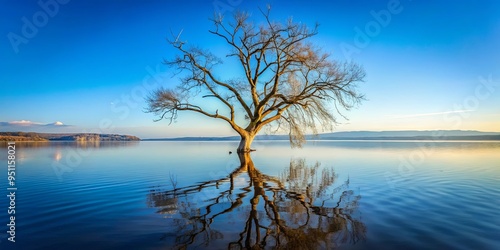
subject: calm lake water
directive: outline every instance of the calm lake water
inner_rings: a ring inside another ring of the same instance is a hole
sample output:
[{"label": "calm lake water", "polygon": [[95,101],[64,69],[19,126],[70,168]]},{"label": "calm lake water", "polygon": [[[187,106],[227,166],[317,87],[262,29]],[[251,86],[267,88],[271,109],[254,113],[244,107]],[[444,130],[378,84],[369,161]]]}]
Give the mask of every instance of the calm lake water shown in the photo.
[{"label": "calm lake water", "polygon": [[311,142],[300,150],[290,149],[287,142],[270,142],[256,141],[250,158],[227,153],[236,148],[238,142],[143,142],[90,144],[58,143],[16,144],[16,243],[8,242],[6,225],[9,221],[7,190],[7,147],[2,144],[0,181],[4,194],[0,200],[0,222],[3,226],[0,232],[0,249],[168,249],[172,248],[207,249],[275,248],[296,249],[500,249],[500,142],[412,142],[390,141],[331,141]]}]

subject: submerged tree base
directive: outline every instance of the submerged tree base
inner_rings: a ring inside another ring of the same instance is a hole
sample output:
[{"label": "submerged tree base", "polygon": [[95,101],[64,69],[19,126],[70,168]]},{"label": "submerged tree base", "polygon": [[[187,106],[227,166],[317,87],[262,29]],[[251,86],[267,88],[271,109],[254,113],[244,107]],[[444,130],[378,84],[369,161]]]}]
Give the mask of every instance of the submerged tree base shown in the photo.
[{"label": "submerged tree base", "polygon": [[249,135],[245,136],[242,136],[242,137],[237,149],[237,153],[249,153],[256,150],[251,148],[251,145],[254,139],[254,136],[256,135]]},{"label": "submerged tree base", "polygon": [[249,153],[257,150],[255,149],[237,149],[237,153],[240,154],[244,154]]}]

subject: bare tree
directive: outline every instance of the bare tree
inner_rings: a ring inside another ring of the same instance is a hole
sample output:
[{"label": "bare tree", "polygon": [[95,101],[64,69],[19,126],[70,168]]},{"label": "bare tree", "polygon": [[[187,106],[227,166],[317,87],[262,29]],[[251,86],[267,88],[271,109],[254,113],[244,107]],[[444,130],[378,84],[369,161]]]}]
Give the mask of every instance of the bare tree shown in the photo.
[{"label": "bare tree", "polygon": [[[262,13],[264,22],[259,25],[254,24],[247,13],[235,13],[233,22],[225,22],[222,16],[217,16],[211,19],[215,28],[209,32],[229,45],[230,49],[226,55],[227,60],[234,59],[241,68],[242,77],[234,79],[226,79],[218,74],[216,68],[224,61],[209,51],[196,47],[189,47],[179,36],[168,42],[180,53],[172,60],[166,60],[164,63],[175,68],[182,74],[178,87],[174,89],[161,88],[153,92],[148,98],[148,111],[157,114],[160,120],[166,118],[171,122],[177,118],[178,111],[192,111],[212,118],[224,120],[242,137],[237,152],[249,152],[254,138],[263,127],[274,124],[277,131],[281,129],[288,132],[292,146],[301,146],[305,139],[305,134],[309,132],[317,134],[319,129],[333,130],[333,125],[337,123],[334,113],[342,115],[341,109],[349,110],[361,101],[364,97],[356,91],[357,83],[362,82],[366,74],[358,64],[331,60],[330,55],[308,41],[317,34],[318,25],[311,29],[290,19],[286,22],[274,22],[270,20],[269,9]],[[211,106],[192,103],[193,97],[213,98],[220,103],[223,109]],[[238,117],[241,110],[243,115]]]}]

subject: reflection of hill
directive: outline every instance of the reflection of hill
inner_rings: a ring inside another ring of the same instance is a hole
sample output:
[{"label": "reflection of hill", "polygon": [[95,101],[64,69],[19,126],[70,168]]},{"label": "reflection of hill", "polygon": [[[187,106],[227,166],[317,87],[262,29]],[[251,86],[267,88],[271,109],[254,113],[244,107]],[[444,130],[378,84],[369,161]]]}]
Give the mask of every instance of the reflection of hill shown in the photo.
[{"label": "reflection of hill", "polygon": [[89,142],[100,141],[139,141],[140,138],[133,136],[128,135],[110,134],[85,133],[71,134],[45,133],[25,132],[0,132],[0,141],[64,141],[85,141]]},{"label": "reflection of hill", "polygon": [[[96,141],[92,142],[80,141],[43,141],[25,142],[21,141],[15,143],[16,147],[23,148],[27,148],[50,147],[65,147],[88,148],[96,148],[117,147],[124,147],[137,145],[141,142],[135,141]],[[7,145],[7,142],[0,141],[0,145]]]},{"label": "reflection of hill", "polygon": [[189,246],[202,246],[206,248],[238,248],[255,249],[266,248],[303,249],[334,248],[341,243],[354,243],[365,238],[365,226],[356,216],[360,196],[349,190],[349,180],[333,189],[337,177],[332,169],[320,169],[318,163],[311,166],[306,164],[305,160],[292,160],[290,164],[279,177],[268,176],[256,169],[249,155],[240,155],[241,165],[225,178],[203,182],[190,186],[166,191],[152,190],[148,197],[148,205],[158,208],[157,212],[165,215],[172,223],[172,230],[163,237],[170,244],[175,244],[175,248],[183,249]]}]

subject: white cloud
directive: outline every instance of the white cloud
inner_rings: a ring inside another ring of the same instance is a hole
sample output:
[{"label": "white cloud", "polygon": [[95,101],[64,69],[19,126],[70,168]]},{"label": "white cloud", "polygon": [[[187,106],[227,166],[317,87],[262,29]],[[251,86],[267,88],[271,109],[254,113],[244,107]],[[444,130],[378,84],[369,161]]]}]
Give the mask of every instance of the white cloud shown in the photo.
[{"label": "white cloud", "polygon": [[50,130],[57,129],[75,127],[70,125],[66,125],[62,122],[58,121],[51,123],[34,122],[29,120],[17,120],[19,121],[0,122],[0,125],[1,131],[8,132],[20,131],[27,132],[31,131],[36,132],[43,132],[48,129]]},{"label": "white cloud", "polygon": [[42,123],[29,121],[30,120],[21,120],[19,121],[13,121],[7,122],[8,124],[15,125],[25,126],[36,125],[42,125]]},{"label": "white cloud", "polygon": [[471,112],[475,110],[454,110],[452,111],[435,112],[429,113],[414,114],[404,115],[386,115],[390,118],[396,119],[405,118],[423,117],[428,116],[432,116],[448,114],[457,113],[462,113]]}]

